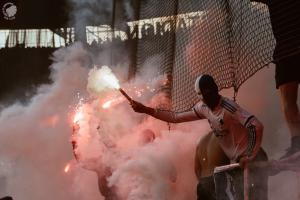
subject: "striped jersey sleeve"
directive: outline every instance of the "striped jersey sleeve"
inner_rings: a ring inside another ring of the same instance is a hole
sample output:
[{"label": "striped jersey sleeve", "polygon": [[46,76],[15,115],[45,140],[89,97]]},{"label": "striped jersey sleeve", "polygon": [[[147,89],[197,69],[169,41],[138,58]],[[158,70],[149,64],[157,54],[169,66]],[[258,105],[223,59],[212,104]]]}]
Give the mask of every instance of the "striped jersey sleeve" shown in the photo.
[{"label": "striped jersey sleeve", "polygon": [[223,108],[230,112],[235,119],[240,122],[240,124],[244,126],[248,131],[248,136],[247,134],[248,140],[248,142],[247,147],[245,153],[246,155],[251,156],[255,150],[255,149],[257,142],[257,134],[256,127],[257,126],[253,125],[252,121],[255,120],[255,117],[245,110],[238,105],[238,104],[231,100],[224,98],[221,104]]},{"label": "striped jersey sleeve", "polygon": [[206,118],[207,115],[208,117],[209,109],[206,104],[205,104],[201,101],[197,103],[193,108],[194,113],[201,119]]},{"label": "striped jersey sleeve", "polygon": [[247,111],[242,108],[235,102],[227,98],[223,98],[221,101],[221,106],[233,115],[244,127],[248,127],[249,125],[249,123],[254,116],[252,115]]}]

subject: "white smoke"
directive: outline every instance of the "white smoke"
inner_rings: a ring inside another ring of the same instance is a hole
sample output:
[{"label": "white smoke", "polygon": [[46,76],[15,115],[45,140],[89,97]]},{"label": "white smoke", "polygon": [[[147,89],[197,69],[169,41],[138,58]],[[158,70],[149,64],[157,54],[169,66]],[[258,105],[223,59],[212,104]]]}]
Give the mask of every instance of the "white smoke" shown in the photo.
[{"label": "white smoke", "polygon": [[1,137],[0,144],[1,163],[9,163],[10,168],[5,170],[1,175],[6,177],[6,193],[10,194],[16,199],[82,199],[83,194],[75,196],[71,189],[73,178],[63,171],[66,164],[72,159],[69,141],[71,130],[69,123],[69,113],[71,106],[77,102],[77,93],[82,91],[83,95],[86,87],[86,79],[88,71],[85,67],[88,54],[78,43],[71,48],[58,50],[54,55],[54,64],[50,67],[52,71],[51,76],[54,84],[48,85],[41,85],[38,89],[38,93],[30,101],[27,105],[15,104],[4,109],[0,115],[0,135]]},{"label": "white smoke", "polygon": [[[196,178],[193,171],[194,165],[193,161],[196,144],[203,134],[208,132],[208,125],[205,120],[179,125],[172,125],[170,132],[166,123],[133,112],[126,101],[121,102],[109,109],[105,110],[101,108],[101,100],[94,96],[90,99],[91,90],[87,91],[89,72],[88,68],[90,56],[81,45],[77,44],[71,47],[57,51],[53,56],[54,62],[51,68],[52,85],[40,85],[37,95],[33,97],[28,105],[15,104],[4,109],[0,114],[0,177],[5,177],[5,190],[2,195],[12,195],[15,199],[30,200],[50,199],[65,200],[89,200],[104,199],[98,191],[97,175],[105,172],[106,168],[111,169],[111,175],[107,176],[109,186],[115,186],[117,194],[123,199],[170,199],[175,200],[196,199]],[[256,115],[265,123],[264,146],[272,159],[288,145],[288,133],[283,121],[279,107],[278,98],[272,83],[273,78],[270,69],[266,69],[242,86],[237,100],[241,105]],[[157,76],[157,68],[161,62],[159,55],[147,60],[139,75],[133,82],[121,84],[131,96],[148,105],[155,106],[163,103],[168,104],[167,99],[160,93],[154,96],[156,90],[164,81],[164,77],[159,77],[155,80],[148,81]],[[106,18],[110,16],[112,0],[101,1],[89,0],[90,1],[73,0],[77,5],[74,13],[77,26],[88,23],[95,18]],[[278,199],[295,200],[295,188],[290,188],[290,183],[296,183],[293,174],[282,174],[270,179],[270,199]],[[77,164],[73,159],[70,141],[72,130],[72,116],[78,102],[78,94],[89,101],[83,102],[84,118],[79,123],[81,135],[79,135],[77,152],[83,157],[84,162]],[[138,141],[145,129],[150,129],[156,134],[156,139],[152,142],[141,146]],[[113,71],[125,81],[127,63],[122,63],[122,68],[115,67]],[[70,172],[65,173],[64,169],[67,163],[71,164]],[[107,60],[109,56],[96,56],[96,60]],[[141,88],[147,88],[147,84],[151,90],[135,92]],[[120,95],[113,92],[104,95]],[[252,94],[253,89],[261,94]],[[102,90],[97,90],[97,95]]]},{"label": "white smoke", "polygon": [[[196,179],[193,170],[193,162],[195,146],[200,136],[208,131],[207,125],[199,122],[192,127],[198,127],[198,131],[192,131],[191,126],[173,126],[177,131],[173,130],[169,131],[162,131],[168,129],[166,123],[133,112],[127,103],[121,103],[113,106],[107,109],[102,109],[99,105],[99,98],[95,98],[81,106],[85,113],[83,119],[78,122],[79,128],[75,139],[78,143],[78,147],[76,151],[80,158],[84,167],[90,170],[97,171],[99,176],[104,176],[105,172],[108,167],[112,174],[108,179],[108,186],[117,188],[116,193],[120,199],[191,199],[195,198],[195,194]],[[156,61],[161,57],[157,55],[147,61],[145,66],[151,67],[146,70],[141,70],[139,76],[134,80],[129,83],[121,84],[131,95],[135,99],[151,105],[159,105],[163,100],[161,94],[153,96],[158,89],[166,80],[164,76],[157,76]],[[150,129],[156,136],[154,142],[140,146],[141,137],[144,137],[144,131]],[[108,94],[104,89],[98,90],[97,96],[104,98],[103,93],[118,98],[115,94]],[[93,69],[89,72],[89,77],[93,76],[97,70]],[[99,81],[96,87],[101,87],[107,84]],[[183,159],[188,165],[182,166]],[[119,94],[117,90],[111,92]],[[96,159],[99,164],[94,164]]]},{"label": "white smoke", "polygon": [[[74,161],[69,141],[72,133],[72,114],[78,102],[78,94],[87,99],[90,95],[86,89],[89,71],[87,68],[89,55],[78,43],[73,46],[54,53],[51,77],[53,82],[51,85],[41,85],[38,90],[38,94],[32,98],[28,105],[15,104],[3,110],[0,115],[0,153],[1,175],[6,181],[5,190],[2,195],[11,195],[16,199],[65,199],[101,199],[97,184],[97,174],[84,169]],[[102,109],[98,99],[93,96],[92,100],[83,103],[88,114],[86,126],[80,125],[84,133],[88,133],[86,139],[81,141],[78,151],[85,155],[85,159],[97,159],[99,163],[90,163],[86,165],[96,164],[101,174],[101,168],[109,167],[113,173],[108,178],[109,186],[116,186],[118,195],[124,198],[135,199],[142,197],[146,199],[194,199],[196,194],[196,180],[193,170],[193,160],[196,143],[209,129],[206,120],[178,125],[172,125],[170,132],[166,123],[133,112],[127,102],[121,103],[106,110]],[[265,69],[247,82],[241,89],[237,101],[244,107],[256,115],[265,125],[264,146],[270,158],[277,158],[288,144],[289,136],[279,108],[279,100],[272,82],[272,69]],[[296,186],[294,173],[284,173],[270,179],[270,187],[269,198],[295,200],[296,188],[291,188],[289,183]],[[153,97],[153,93],[147,91],[139,98],[134,92],[130,95],[146,104],[154,106],[161,101],[160,95]],[[144,129],[150,129],[156,134],[156,139],[151,143],[141,146],[138,142]],[[139,88],[145,86],[149,77],[145,74],[156,74],[147,72],[142,75],[134,81],[124,84],[127,90],[132,86]],[[156,88],[163,83],[163,76],[158,80],[154,81],[151,87]],[[250,91],[259,86],[261,94],[253,96]],[[67,163],[72,163],[69,173],[64,173],[64,168]],[[90,167],[95,171],[95,167]]]},{"label": "white smoke", "polygon": [[131,2],[128,0],[124,1],[123,0],[123,5],[126,16],[128,21],[130,21],[134,20],[134,12]]},{"label": "white smoke", "polygon": [[[193,170],[193,158],[195,145],[200,136],[208,130],[207,126],[197,123],[200,131],[191,131],[193,126],[174,126],[170,132],[166,123],[133,112],[128,103],[124,101],[105,110],[101,106],[101,98],[91,95],[87,90],[89,71],[88,67],[90,56],[79,43],[69,48],[61,49],[54,53],[51,69],[52,84],[39,86],[37,93],[27,105],[17,104],[12,105],[3,110],[0,115],[0,131],[1,177],[5,177],[5,190],[2,195],[10,195],[17,199],[33,200],[42,199],[76,199],[87,200],[101,199],[101,195],[98,190],[97,178],[109,168],[112,174],[108,176],[109,185],[117,188],[116,193],[125,199],[138,196],[148,195],[150,199],[168,199],[176,195],[178,199],[190,199],[195,197],[195,189],[196,181]],[[122,85],[132,97],[148,105],[158,105],[161,100],[161,94],[155,95],[159,85],[164,84],[165,76],[156,76],[157,68],[152,66],[153,71],[141,72],[138,78]],[[74,160],[70,143],[74,113],[80,98],[84,98],[80,106],[84,114],[79,120],[80,132],[76,152],[82,156],[83,162],[78,164]],[[142,146],[139,142],[145,129],[150,129],[156,134],[156,139],[151,143]],[[112,91],[106,95],[121,96],[118,91]],[[68,173],[63,172],[67,163],[71,166]],[[146,62],[148,67],[155,64],[154,60]],[[131,182],[123,183],[128,177],[133,178]]]},{"label": "white smoke", "polygon": [[101,1],[95,0],[70,0],[70,4],[72,5],[72,10],[70,18],[71,20],[71,24],[75,26],[75,30],[78,30],[75,36],[81,39],[85,38],[85,26],[97,24],[108,24],[111,22],[112,16],[113,1],[111,0],[99,0]]},{"label": "white smoke", "polygon": [[[109,179],[109,183],[120,187],[118,191],[122,199],[171,199],[195,199],[196,195],[195,191],[196,179],[192,169],[193,164],[194,150],[193,148],[188,148],[188,144],[195,146],[199,138],[199,133],[189,133],[188,136],[184,132],[178,131],[172,131],[170,132],[164,131],[159,138],[155,139],[153,143],[148,144],[142,147],[137,151],[132,151],[131,157],[120,164]],[[179,164],[181,163],[185,163],[185,165]]]}]

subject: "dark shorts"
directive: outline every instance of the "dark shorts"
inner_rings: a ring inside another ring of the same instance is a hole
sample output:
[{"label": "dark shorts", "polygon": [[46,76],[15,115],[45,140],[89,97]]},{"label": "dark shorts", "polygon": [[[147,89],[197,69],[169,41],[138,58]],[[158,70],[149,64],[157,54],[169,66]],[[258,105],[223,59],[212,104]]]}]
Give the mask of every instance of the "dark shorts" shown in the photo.
[{"label": "dark shorts", "polygon": [[295,81],[299,83],[300,81],[300,54],[295,54],[297,55],[290,56],[286,58],[284,58],[276,62],[275,78],[276,82],[276,88],[278,89],[280,85],[282,85],[291,82],[295,82]]}]

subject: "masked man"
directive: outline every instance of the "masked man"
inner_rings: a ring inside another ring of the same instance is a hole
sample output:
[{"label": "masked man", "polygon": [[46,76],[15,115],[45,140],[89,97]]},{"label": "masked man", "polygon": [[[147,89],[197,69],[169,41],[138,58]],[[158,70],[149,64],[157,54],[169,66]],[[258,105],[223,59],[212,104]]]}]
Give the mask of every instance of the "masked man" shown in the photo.
[{"label": "masked man", "polygon": [[[263,125],[257,118],[249,113],[232,100],[222,96],[218,92],[218,87],[213,78],[209,75],[204,74],[197,78],[195,84],[195,91],[199,94],[200,100],[191,110],[184,112],[174,112],[147,107],[140,103],[133,100],[131,104],[135,112],[145,113],[161,120],[172,123],[178,123],[203,119],[207,119],[211,127],[212,131],[216,137],[221,148],[232,163],[236,162],[240,162],[242,166],[246,163],[259,159],[260,160],[266,158],[265,154],[260,147],[261,145],[263,130]],[[267,199],[267,176],[259,178],[259,181],[255,180],[251,180],[251,184],[250,192],[255,189],[255,196],[250,199]]]}]

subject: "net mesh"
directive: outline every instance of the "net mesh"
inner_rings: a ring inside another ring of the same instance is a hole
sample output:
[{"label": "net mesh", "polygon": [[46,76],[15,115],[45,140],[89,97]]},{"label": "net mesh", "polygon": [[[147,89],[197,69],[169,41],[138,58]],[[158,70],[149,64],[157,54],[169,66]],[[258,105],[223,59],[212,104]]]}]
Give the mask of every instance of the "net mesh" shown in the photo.
[{"label": "net mesh", "polygon": [[[273,4],[268,6],[262,3],[236,0],[167,0],[163,1],[154,0],[150,1],[141,1],[139,9],[139,19],[145,19],[140,21],[141,30],[137,46],[137,59],[136,67],[139,71],[150,58],[155,58],[159,57],[161,73],[166,73],[171,80],[169,85],[165,88],[172,101],[172,110],[177,111],[182,111],[190,108],[199,100],[194,91],[194,82],[197,76],[204,73],[212,75],[216,81],[220,89],[233,87],[236,92],[243,83],[257,71],[270,63],[273,59],[273,54],[275,47],[275,40],[271,25],[270,12],[274,20],[277,16],[282,16],[283,13],[279,11],[273,11],[283,6]],[[295,0],[288,0],[285,5],[291,10],[295,10],[292,16],[288,14],[293,20],[292,27],[287,26],[277,33],[281,38],[291,38],[298,34],[300,25],[294,22],[300,18],[297,9],[293,8],[297,4]],[[289,55],[292,51],[286,51],[292,47],[290,45],[279,52],[277,58]],[[284,19],[278,22],[284,23]],[[272,23],[274,30],[274,21]],[[271,1],[276,3],[277,0]],[[276,40],[278,44],[278,36]]]},{"label": "net mesh", "polygon": [[[148,66],[146,62],[150,62],[154,60],[160,61],[154,63],[159,65],[160,73],[166,74],[170,77],[172,74],[172,68],[174,61],[174,51],[176,47],[174,42],[176,42],[174,29],[175,29],[174,15],[178,14],[177,13],[177,1],[171,0],[167,1],[141,1],[140,6],[140,19],[149,19],[144,23],[140,24],[141,28],[141,34],[138,36],[142,39],[138,41],[137,56],[137,67],[138,71],[142,66]],[[170,97],[171,95],[171,85],[167,85],[161,89]]]}]

